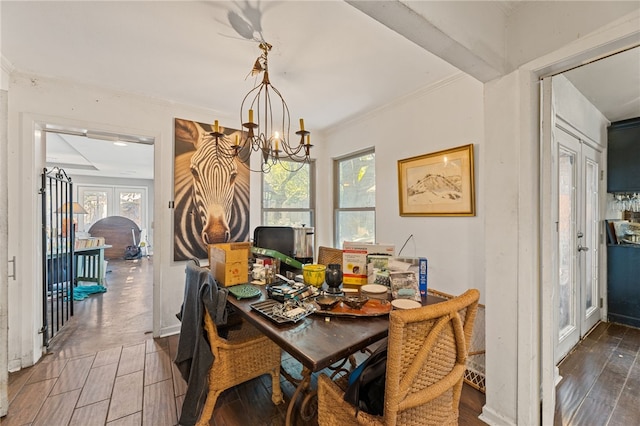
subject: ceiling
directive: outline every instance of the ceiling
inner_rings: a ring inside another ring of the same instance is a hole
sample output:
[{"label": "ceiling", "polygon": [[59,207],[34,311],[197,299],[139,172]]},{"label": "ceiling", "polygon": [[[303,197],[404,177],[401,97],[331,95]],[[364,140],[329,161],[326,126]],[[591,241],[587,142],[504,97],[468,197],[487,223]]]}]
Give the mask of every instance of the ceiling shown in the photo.
[{"label": "ceiling", "polygon": [[571,82],[596,108],[602,112],[609,121],[613,122],[631,118],[640,117],[640,46],[635,48],[616,54],[563,73]]},{"label": "ceiling", "polygon": [[[245,94],[253,87],[255,79],[247,76],[260,53],[257,40],[262,37],[274,46],[269,57],[271,83],[284,94],[294,121],[304,116],[307,129],[313,132],[331,127],[424,88],[454,77],[462,72],[343,1],[157,1],[43,2],[2,0],[2,55],[16,70],[150,97],[210,110],[212,119],[233,116]],[[152,178],[153,167],[152,145],[113,147],[113,140],[102,141],[69,135],[55,135],[48,133],[47,159],[67,165],[80,164],[73,173]],[[612,122],[625,113],[618,109],[623,106],[640,110],[640,91],[628,87],[640,88],[640,54],[634,54],[611,67],[600,67],[594,72],[574,70],[570,79]],[[517,2],[502,2],[505,13],[512,11]],[[221,121],[222,126],[239,127],[240,117],[232,122]],[[634,86],[624,86],[623,78],[633,80]],[[620,70],[626,70],[625,76],[618,76]]]}]

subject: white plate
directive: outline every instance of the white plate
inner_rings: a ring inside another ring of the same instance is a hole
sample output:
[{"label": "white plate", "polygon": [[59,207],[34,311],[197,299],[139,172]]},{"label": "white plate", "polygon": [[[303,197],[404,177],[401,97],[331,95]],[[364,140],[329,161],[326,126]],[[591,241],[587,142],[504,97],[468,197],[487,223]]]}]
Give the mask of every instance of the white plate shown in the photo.
[{"label": "white plate", "polygon": [[394,308],[401,309],[411,309],[418,308],[422,306],[419,302],[413,300],[407,299],[396,299],[391,302],[391,303]]},{"label": "white plate", "polygon": [[361,291],[372,294],[385,293],[387,292],[388,288],[386,286],[378,284],[369,284],[361,286]]}]

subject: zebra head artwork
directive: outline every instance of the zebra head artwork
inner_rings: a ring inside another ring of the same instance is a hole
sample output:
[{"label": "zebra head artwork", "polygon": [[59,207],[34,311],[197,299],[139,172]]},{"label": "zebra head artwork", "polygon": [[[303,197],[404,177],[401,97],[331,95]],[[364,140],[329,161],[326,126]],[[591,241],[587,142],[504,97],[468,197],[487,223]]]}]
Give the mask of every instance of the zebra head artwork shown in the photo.
[{"label": "zebra head artwork", "polygon": [[246,167],[238,167],[238,160],[225,155],[232,149],[226,141],[220,140],[216,146],[215,140],[204,127],[208,125],[186,120],[176,119],[175,124],[175,181],[174,260],[186,260],[192,258],[207,258],[207,244],[235,241],[246,241],[248,237],[249,207],[249,173]]}]

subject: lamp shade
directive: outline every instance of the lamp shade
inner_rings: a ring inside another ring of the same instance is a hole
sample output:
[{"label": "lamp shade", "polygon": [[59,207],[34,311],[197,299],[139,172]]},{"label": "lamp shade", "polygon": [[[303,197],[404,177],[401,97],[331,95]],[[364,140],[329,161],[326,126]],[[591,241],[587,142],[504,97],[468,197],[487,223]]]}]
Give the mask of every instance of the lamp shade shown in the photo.
[{"label": "lamp shade", "polygon": [[70,210],[72,214],[88,214],[88,213],[79,203],[75,202],[71,203],[66,203],[56,210],[56,213],[68,213]]}]

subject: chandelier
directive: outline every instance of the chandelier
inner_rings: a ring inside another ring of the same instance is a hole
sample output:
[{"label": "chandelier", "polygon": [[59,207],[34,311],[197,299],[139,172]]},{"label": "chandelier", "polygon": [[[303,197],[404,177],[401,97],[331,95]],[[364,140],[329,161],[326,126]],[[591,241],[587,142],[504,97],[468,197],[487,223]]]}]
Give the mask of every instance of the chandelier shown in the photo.
[{"label": "chandelier", "polygon": [[[300,138],[290,139],[290,115],[288,107],[281,93],[270,83],[268,67],[268,53],[273,46],[263,40],[258,46],[263,52],[256,60],[251,71],[252,76],[262,73],[262,80],[246,94],[241,103],[240,114],[242,130],[241,135],[236,134],[234,142],[229,141],[227,136],[220,131],[217,119],[214,123],[214,131],[210,133],[218,148],[220,140],[230,145],[231,149],[217,149],[219,155],[233,156],[252,171],[268,173],[274,165],[279,164],[288,171],[294,172],[310,162],[310,132],[304,129],[304,120],[299,118],[300,129],[294,133]],[[261,156],[261,165],[260,170],[253,170],[250,166],[250,157],[253,152],[259,152]]]}]

